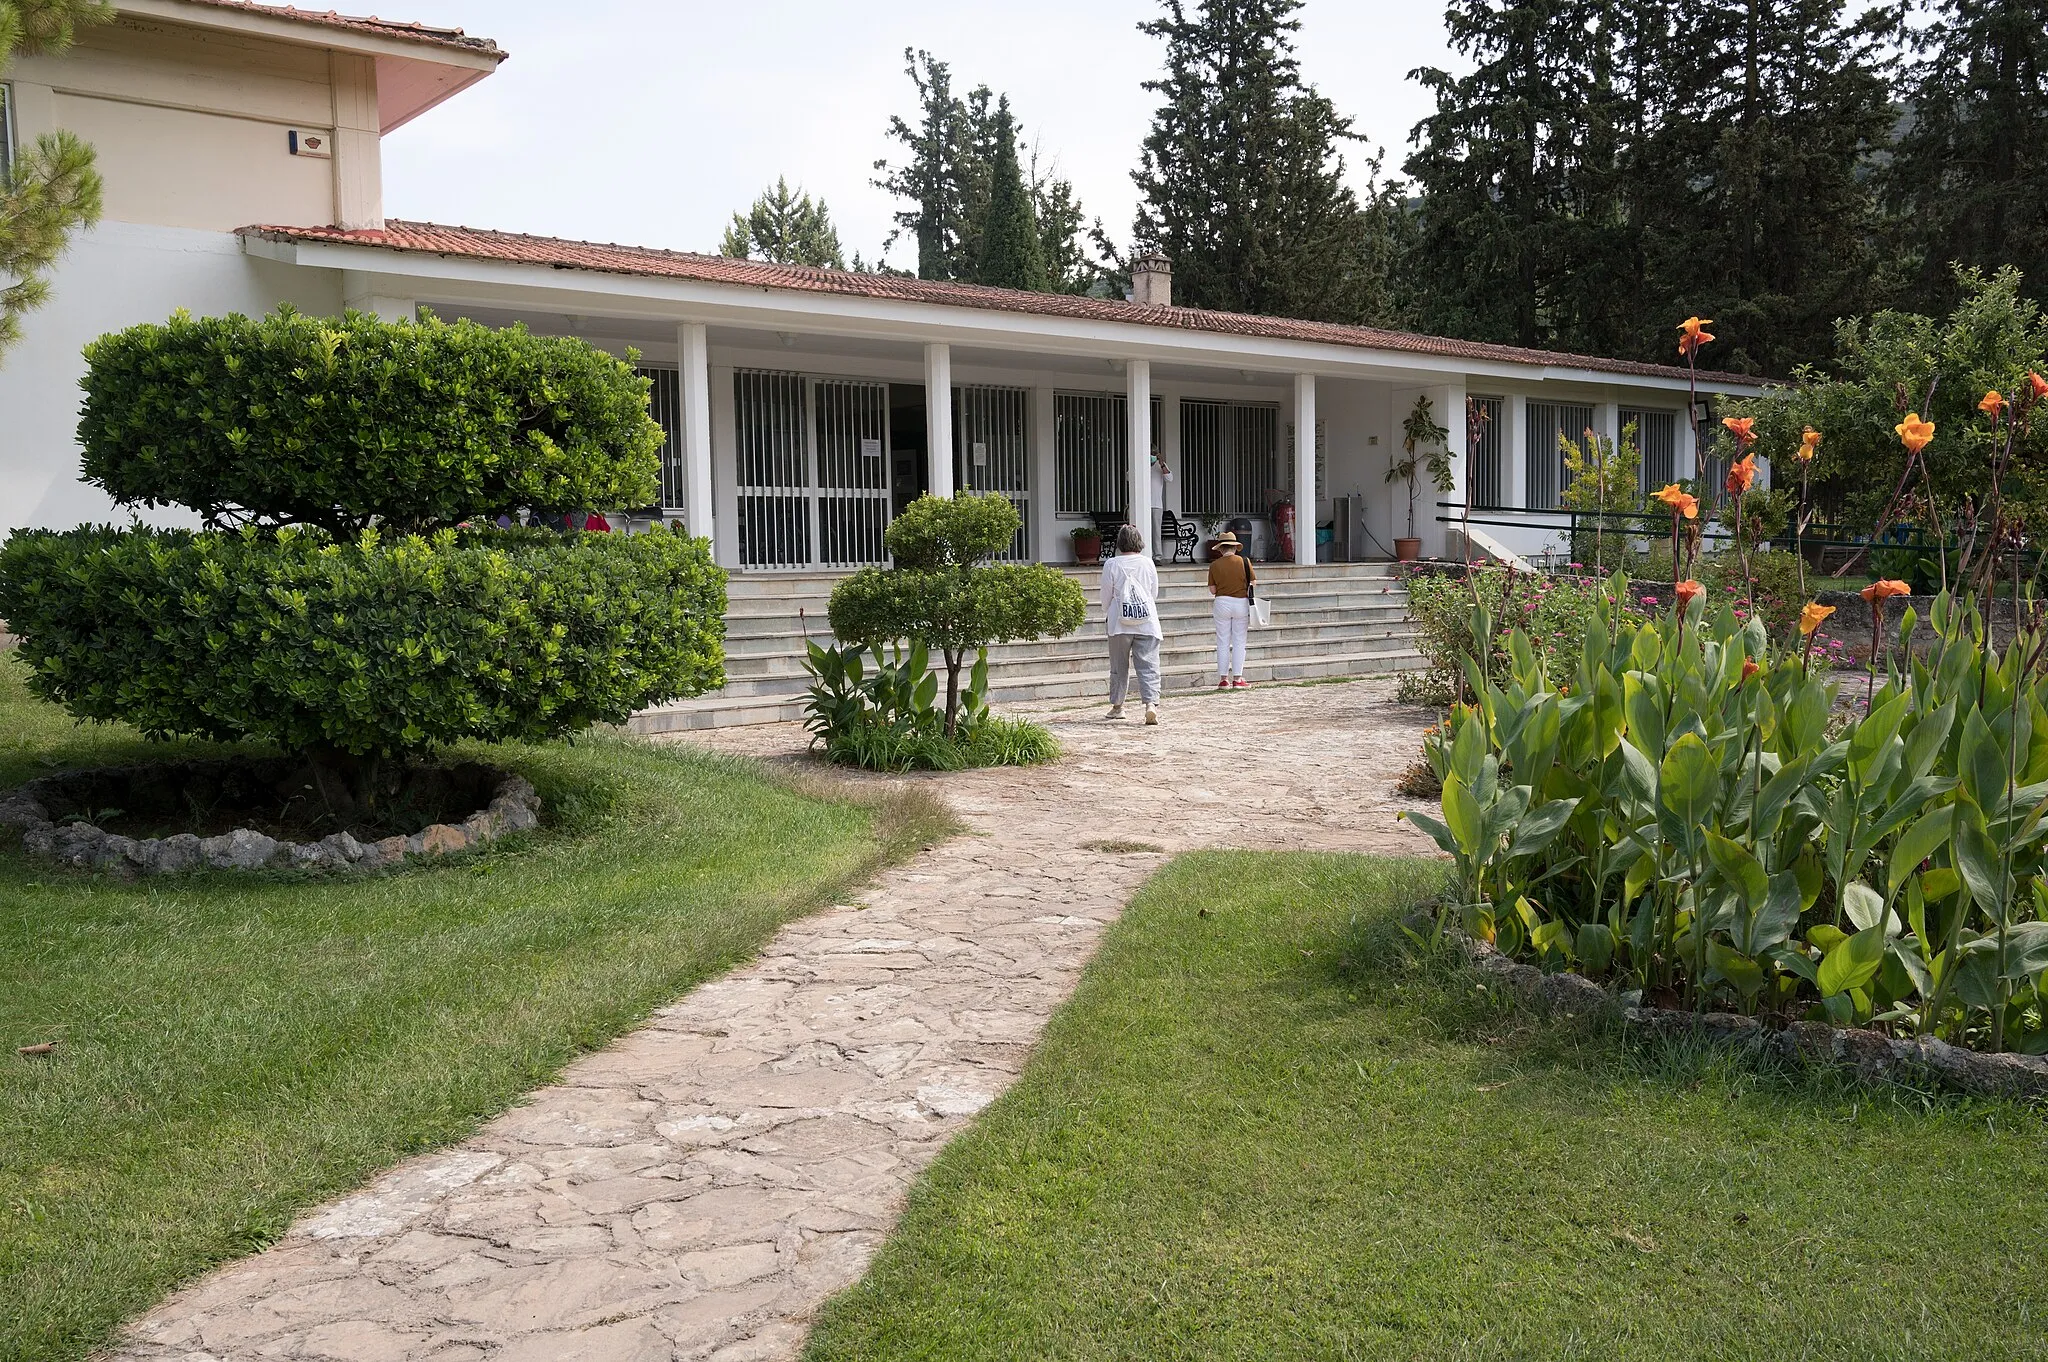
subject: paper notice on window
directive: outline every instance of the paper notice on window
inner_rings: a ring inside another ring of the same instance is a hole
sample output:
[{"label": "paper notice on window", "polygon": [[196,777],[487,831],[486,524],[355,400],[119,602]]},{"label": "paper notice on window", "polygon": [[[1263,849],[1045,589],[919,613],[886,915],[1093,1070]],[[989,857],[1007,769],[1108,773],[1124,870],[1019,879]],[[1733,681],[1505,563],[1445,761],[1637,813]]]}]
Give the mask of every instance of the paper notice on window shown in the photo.
[{"label": "paper notice on window", "polygon": [[880,459],[882,453],[882,443],[880,439],[872,438],[863,438],[860,442],[860,452],[863,457]]},{"label": "paper notice on window", "polygon": [[988,448],[986,442],[973,442],[971,446],[971,455],[973,464],[977,466],[985,466],[988,461]]}]

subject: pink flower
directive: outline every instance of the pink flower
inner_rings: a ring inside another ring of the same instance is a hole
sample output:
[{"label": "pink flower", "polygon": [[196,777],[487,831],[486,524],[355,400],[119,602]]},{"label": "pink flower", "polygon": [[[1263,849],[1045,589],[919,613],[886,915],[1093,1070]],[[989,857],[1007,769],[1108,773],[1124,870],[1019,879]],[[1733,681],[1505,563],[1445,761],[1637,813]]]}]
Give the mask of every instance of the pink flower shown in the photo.
[{"label": "pink flower", "polygon": [[1654,607],[1659,604],[1658,598],[1653,596],[1646,596],[1642,598],[1643,604]]}]

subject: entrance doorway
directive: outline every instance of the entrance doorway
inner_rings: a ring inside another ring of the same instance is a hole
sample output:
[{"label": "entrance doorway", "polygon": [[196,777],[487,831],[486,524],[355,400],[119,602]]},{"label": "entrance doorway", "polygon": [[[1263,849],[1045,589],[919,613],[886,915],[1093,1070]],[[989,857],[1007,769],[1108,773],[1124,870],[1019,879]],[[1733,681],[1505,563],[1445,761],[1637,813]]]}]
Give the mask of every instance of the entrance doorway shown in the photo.
[{"label": "entrance doorway", "polygon": [[926,434],[928,423],[924,386],[919,384],[890,384],[888,388],[891,474],[893,514],[899,515],[929,488]]}]

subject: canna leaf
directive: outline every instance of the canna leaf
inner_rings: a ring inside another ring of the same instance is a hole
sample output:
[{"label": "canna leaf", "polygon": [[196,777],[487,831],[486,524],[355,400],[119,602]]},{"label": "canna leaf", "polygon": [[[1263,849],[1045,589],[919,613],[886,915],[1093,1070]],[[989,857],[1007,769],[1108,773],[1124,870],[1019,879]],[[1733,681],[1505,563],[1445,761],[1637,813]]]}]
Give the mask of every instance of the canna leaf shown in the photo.
[{"label": "canna leaf", "polygon": [[1885,941],[1882,926],[1872,926],[1842,940],[1829,951],[1818,968],[1816,982],[1824,997],[1831,998],[1865,986],[1876,973],[1884,957]]},{"label": "canna leaf", "polygon": [[1566,825],[1578,803],[1578,798],[1549,801],[1532,809],[1521,818],[1515,827],[1509,851],[1510,856],[1532,855],[1544,849]]},{"label": "canna leaf", "polygon": [[1918,870],[1921,864],[1952,839],[1955,817],[1954,807],[1946,806],[1925,813],[1899,837],[1891,852],[1887,877],[1887,897],[1895,897],[1906,880]]},{"label": "canna leaf", "polygon": [[1841,890],[1845,915],[1861,930],[1882,925],[1889,926],[1890,916],[1887,912],[1885,899],[1869,886],[1860,881],[1853,881],[1844,886]]}]

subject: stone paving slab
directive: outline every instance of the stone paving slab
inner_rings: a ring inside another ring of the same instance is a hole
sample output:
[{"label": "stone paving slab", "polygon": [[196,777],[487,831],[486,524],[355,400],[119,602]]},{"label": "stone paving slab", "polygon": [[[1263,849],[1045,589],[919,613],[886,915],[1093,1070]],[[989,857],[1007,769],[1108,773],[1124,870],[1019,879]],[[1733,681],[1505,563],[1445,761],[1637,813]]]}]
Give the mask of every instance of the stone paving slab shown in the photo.
[{"label": "stone paving slab", "polygon": [[[931,776],[967,830],[882,876],[854,901],[785,926],[754,962],[699,988],[602,1052],[586,1056],[460,1146],[399,1165],[362,1190],[307,1215],[273,1248],[219,1270],[138,1320],[113,1356],[124,1359],[288,1359],[292,1362],[762,1362],[795,1357],[815,1308],[858,1277],[900,1213],[910,1184],[944,1144],[1012,1083],[1108,925],[1167,854],[1204,846],[1430,853],[1430,844],[1393,816],[1409,804],[1391,789],[1433,716],[1391,704],[1381,682],[1267,688],[1169,701],[1159,727],[1103,720],[1101,706],[1035,712],[1062,740],[1063,759],[1045,768]],[[691,741],[773,760],[800,761],[805,735],[789,724],[692,734]],[[1089,851],[1089,841],[1145,842],[1159,852]]]}]

